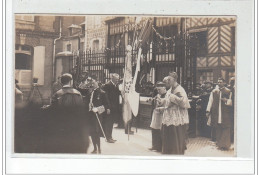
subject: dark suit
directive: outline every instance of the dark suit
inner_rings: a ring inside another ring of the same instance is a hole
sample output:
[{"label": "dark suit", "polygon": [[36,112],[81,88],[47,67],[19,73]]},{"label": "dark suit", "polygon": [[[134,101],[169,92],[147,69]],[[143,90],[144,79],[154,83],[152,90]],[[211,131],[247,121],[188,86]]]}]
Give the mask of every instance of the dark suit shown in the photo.
[{"label": "dark suit", "polygon": [[103,90],[106,92],[108,99],[110,103],[110,108],[111,112],[109,116],[108,116],[104,122],[105,126],[105,133],[107,138],[110,139],[112,138],[112,134],[113,126],[114,122],[118,121],[120,116],[120,110],[119,97],[121,93],[119,90],[118,86],[113,84],[110,80],[108,83],[107,83],[103,86]]}]

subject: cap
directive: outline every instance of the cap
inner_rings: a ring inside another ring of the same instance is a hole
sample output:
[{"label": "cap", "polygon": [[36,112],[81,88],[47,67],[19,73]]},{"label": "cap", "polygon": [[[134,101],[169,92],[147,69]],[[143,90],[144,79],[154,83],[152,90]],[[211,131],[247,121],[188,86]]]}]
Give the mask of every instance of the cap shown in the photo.
[{"label": "cap", "polygon": [[65,77],[70,79],[71,81],[72,79],[72,75],[68,73],[64,73],[61,77],[61,78],[65,78]]},{"label": "cap", "polygon": [[165,83],[161,82],[157,82],[156,85],[156,87],[165,87],[167,85]]}]

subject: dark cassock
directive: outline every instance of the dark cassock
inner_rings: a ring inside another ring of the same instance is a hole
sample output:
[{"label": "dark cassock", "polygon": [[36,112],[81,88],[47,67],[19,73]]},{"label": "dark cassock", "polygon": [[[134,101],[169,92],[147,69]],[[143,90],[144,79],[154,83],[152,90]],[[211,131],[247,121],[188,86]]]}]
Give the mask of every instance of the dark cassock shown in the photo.
[{"label": "dark cassock", "polygon": [[162,153],[165,154],[184,154],[186,147],[187,134],[187,130],[189,122],[188,108],[190,108],[190,106],[187,95],[184,89],[181,85],[177,84],[177,86],[168,90],[165,97],[165,104],[163,116],[162,125]]},{"label": "dark cassock", "polygon": [[118,85],[114,84],[112,81],[108,81],[103,87],[103,90],[106,92],[108,99],[110,103],[110,115],[104,119],[105,134],[106,134],[107,139],[112,139],[113,124],[116,122],[119,123],[120,118],[122,118],[120,111],[120,108],[119,97],[121,94],[120,90],[119,89]]},{"label": "dark cassock", "polygon": [[230,116],[231,114],[231,142],[234,143],[234,119],[235,115],[234,117],[235,105],[234,106],[235,102],[235,87],[234,85],[232,86],[233,85],[229,86],[229,88],[232,94],[232,96],[231,100],[232,100],[231,112]]},{"label": "dark cassock", "polygon": [[53,153],[86,153],[89,145],[88,118],[84,115],[83,110],[83,100],[80,92],[73,88],[68,85],[65,85],[58,91],[54,94],[51,100],[51,106],[48,111],[49,115],[47,115],[45,121],[46,121],[45,126],[44,133],[41,133],[45,135],[41,145],[42,147],[40,152]]},{"label": "dark cassock", "polygon": [[229,106],[223,101],[224,97],[226,99],[232,98],[229,96],[231,95],[231,91],[227,88],[226,87],[219,88],[217,88],[212,91],[209,98],[209,102],[207,107],[207,111],[210,112],[210,123],[209,123],[216,132],[216,145],[221,149],[229,149],[231,145],[230,131],[231,129],[231,106]]},{"label": "dark cassock", "polygon": [[197,100],[197,105],[201,107],[200,108],[197,112],[197,116],[199,123],[199,128],[200,136],[211,138],[211,127],[207,125],[207,122],[206,111],[209,99],[209,98],[211,91],[209,91],[205,90],[199,97],[199,100]]},{"label": "dark cassock", "polygon": [[[94,153],[97,151],[101,152],[100,146],[100,137],[103,137],[103,133],[101,127],[104,128],[103,125],[103,121],[107,116],[108,118],[106,111],[111,108],[110,107],[109,102],[107,96],[105,92],[99,88],[97,88],[91,92],[86,98],[86,104],[88,104],[88,108],[89,114],[88,112],[90,124],[90,133],[92,140],[94,148]],[[97,108],[97,112],[93,112],[92,110],[93,108]],[[88,102],[89,100],[89,104]]]}]

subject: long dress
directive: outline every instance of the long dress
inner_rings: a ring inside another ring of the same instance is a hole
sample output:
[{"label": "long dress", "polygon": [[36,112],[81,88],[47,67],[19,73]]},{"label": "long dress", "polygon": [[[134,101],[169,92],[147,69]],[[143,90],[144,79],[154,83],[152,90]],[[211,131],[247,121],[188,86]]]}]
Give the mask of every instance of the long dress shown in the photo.
[{"label": "long dress", "polygon": [[165,108],[163,116],[162,127],[162,153],[165,154],[184,154],[186,147],[187,131],[187,127],[189,123],[188,108],[190,108],[190,105],[185,90],[179,85],[174,89],[172,89],[172,88],[167,91],[165,100],[166,100]]}]

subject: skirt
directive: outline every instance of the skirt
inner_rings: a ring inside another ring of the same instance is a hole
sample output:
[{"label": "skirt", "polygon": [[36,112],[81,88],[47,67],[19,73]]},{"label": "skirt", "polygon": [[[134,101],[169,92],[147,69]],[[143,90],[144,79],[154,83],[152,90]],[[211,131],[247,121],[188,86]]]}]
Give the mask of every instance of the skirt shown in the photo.
[{"label": "skirt", "polygon": [[220,125],[219,124],[216,128],[216,144],[219,148],[228,149],[230,148],[231,144],[231,133],[230,135],[231,128],[229,127],[223,127]]},{"label": "skirt", "polygon": [[182,125],[176,126],[172,125],[168,126],[163,124],[162,127],[162,154],[172,154],[183,155],[186,148],[187,131],[187,127],[186,125]]}]

